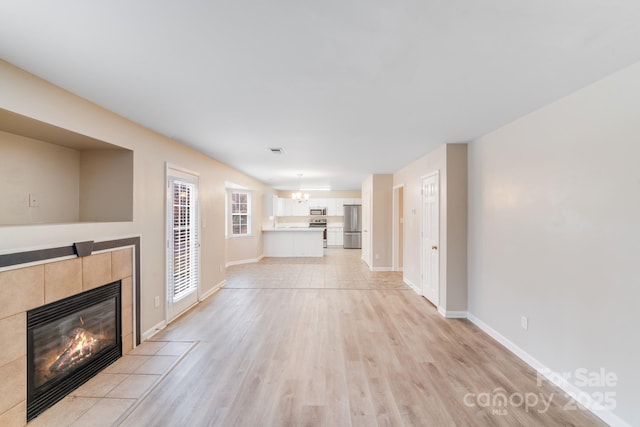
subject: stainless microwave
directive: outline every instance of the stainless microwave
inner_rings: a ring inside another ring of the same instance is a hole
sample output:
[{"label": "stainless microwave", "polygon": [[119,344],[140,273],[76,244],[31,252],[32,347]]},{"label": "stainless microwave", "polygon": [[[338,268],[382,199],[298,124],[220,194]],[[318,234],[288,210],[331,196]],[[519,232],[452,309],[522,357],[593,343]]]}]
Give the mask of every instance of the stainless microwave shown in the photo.
[{"label": "stainless microwave", "polygon": [[311,209],[310,207],[310,215],[318,215],[323,216],[321,215],[326,215],[327,209],[327,208],[316,207],[312,207]]}]

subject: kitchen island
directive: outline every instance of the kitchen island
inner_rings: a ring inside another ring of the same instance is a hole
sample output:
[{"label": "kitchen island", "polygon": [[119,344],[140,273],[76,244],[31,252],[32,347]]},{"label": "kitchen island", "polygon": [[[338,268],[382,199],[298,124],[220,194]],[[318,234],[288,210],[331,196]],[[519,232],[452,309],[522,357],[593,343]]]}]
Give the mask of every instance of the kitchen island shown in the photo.
[{"label": "kitchen island", "polygon": [[263,253],[265,257],[320,257],[324,256],[323,241],[324,228],[296,227],[277,227],[275,228],[263,228]]}]

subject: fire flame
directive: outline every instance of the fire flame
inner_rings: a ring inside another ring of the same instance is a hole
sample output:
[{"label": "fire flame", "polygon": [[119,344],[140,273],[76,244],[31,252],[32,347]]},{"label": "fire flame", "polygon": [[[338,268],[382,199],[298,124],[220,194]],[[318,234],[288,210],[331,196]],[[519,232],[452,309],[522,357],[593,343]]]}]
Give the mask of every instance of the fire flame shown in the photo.
[{"label": "fire flame", "polygon": [[49,372],[59,372],[81,362],[88,357],[92,355],[100,340],[98,337],[81,328],[74,329],[74,336],[69,341],[64,350],[49,367]]}]

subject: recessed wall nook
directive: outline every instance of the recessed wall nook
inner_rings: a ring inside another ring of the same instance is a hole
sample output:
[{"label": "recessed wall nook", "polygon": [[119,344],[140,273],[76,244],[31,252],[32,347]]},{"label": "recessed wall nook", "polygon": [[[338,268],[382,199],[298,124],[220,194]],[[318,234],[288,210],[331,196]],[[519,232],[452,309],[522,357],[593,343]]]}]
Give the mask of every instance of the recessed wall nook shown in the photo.
[{"label": "recessed wall nook", "polygon": [[133,221],[133,151],[65,129],[5,110],[0,108],[0,191],[3,195],[3,203],[0,209],[0,226],[7,225],[53,224],[92,222],[112,222]]}]

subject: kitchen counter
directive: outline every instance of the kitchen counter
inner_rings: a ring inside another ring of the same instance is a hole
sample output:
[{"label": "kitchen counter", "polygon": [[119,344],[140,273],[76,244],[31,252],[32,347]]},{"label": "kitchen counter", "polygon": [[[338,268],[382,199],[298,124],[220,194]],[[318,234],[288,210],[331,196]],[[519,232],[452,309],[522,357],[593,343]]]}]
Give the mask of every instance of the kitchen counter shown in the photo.
[{"label": "kitchen counter", "polygon": [[321,257],[324,255],[323,242],[323,236],[324,228],[296,227],[289,227],[263,228],[263,252],[265,257]]}]

